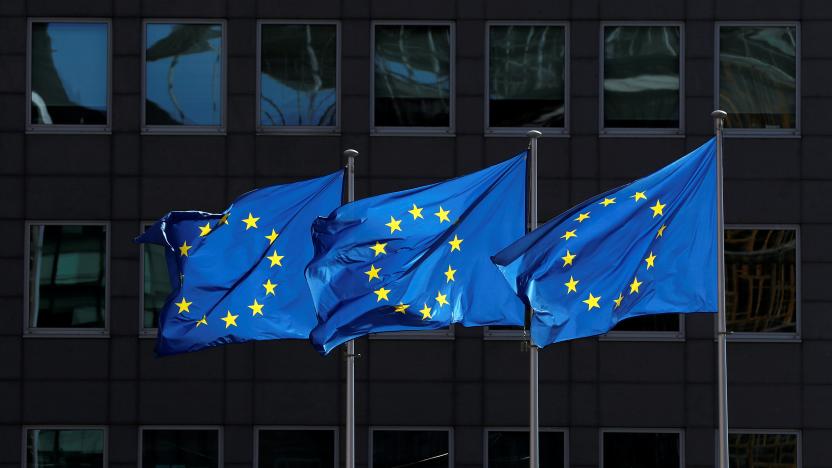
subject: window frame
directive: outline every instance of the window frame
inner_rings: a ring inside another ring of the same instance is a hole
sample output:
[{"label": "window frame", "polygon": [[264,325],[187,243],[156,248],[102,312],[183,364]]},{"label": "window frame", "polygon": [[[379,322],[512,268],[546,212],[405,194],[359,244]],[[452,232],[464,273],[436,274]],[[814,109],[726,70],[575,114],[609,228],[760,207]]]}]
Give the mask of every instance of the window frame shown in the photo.
[{"label": "window frame", "polygon": [[[799,224],[725,224],[724,230],[741,230],[758,229],[781,230],[795,230],[795,245],[796,305],[795,333],[782,332],[733,332],[728,328],[727,341],[740,342],[795,343],[802,342],[802,294],[801,253],[801,236]],[[714,320],[714,341],[717,337],[717,320]]]},{"label": "window frame", "polygon": [[340,435],[338,426],[288,425],[254,425],[253,458],[253,462],[252,466],[255,468],[259,467],[259,439],[261,431],[329,431],[333,432],[334,438],[334,454],[333,467],[338,468],[340,461]]},{"label": "window frame", "polygon": [[715,21],[714,26],[714,74],[713,78],[714,94],[714,109],[720,109],[720,29],[724,26],[733,27],[752,26],[763,27],[795,27],[797,40],[795,48],[795,129],[743,128],[724,128],[723,132],[726,137],[733,138],[801,138],[802,119],[801,114],[802,106],[801,79],[802,81],[801,58],[802,35],[800,21]]},{"label": "window frame", "polygon": [[[685,110],[685,23],[681,21],[601,21],[599,29],[599,53],[598,57],[599,67],[598,102],[599,109],[598,128],[598,136],[602,138],[615,137],[661,137],[682,138],[686,137]],[[607,128],[604,123],[605,113],[604,99],[605,61],[605,29],[609,26],[652,27],[679,27],[679,117],[678,128]]]},{"label": "window frame", "polygon": [[685,428],[639,428],[617,427],[603,427],[599,429],[599,449],[598,464],[599,468],[604,468],[604,435],[608,433],[659,434],[676,434],[679,441],[679,468],[685,468]]},{"label": "window frame", "polygon": [[[321,136],[328,135],[337,136],[341,135],[342,95],[341,79],[342,67],[342,29],[340,20],[298,19],[259,19],[256,25],[256,82],[255,87],[256,91],[255,108],[255,134],[260,135],[271,135],[275,134],[290,135],[312,135]],[[262,44],[262,28],[266,25],[333,25],[336,29],[336,74],[335,95],[336,103],[335,126],[315,126],[311,125],[279,126],[263,125],[260,118],[262,93],[261,84]]]},{"label": "window frame", "polygon": [[138,430],[138,443],[137,452],[138,450],[137,467],[143,466],[143,435],[145,430],[169,430],[173,431],[180,430],[191,430],[216,431],[217,435],[218,449],[218,463],[217,468],[224,468],[224,435],[223,426],[219,425],[139,425]]},{"label": "window frame", "polygon": [[[26,46],[26,87],[25,134],[108,134],[112,134],[112,126],[113,88],[112,84],[113,66],[113,53],[112,20],[108,18],[82,17],[77,18],[59,17],[32,17],[27,19]],[[32,83],[32,27],[34,23],[82,23],[107,24],[107,88],[106,92],[107,98],[107,123],[103,125],[61,124],[33,124],[31,119]]]},{"label": "window frame", "polygon": [[100,425],[22,425],[21,452],[21,467],[28,468],[28,432],[31,430],[101,430],[103,434],[103,445],[102,449],[103,461],[103,467],[109,467],[109,458],[108,460],[109,438],[108,427]]},{"label": "window frame", "polygon": [[[440,137],[455,137],[456,127],[455,123],[456,113],[456,35],[455,21],[441,20],[372,20],[370,24],[370,51],[369,64],[370,68],[369,115],[370,119],[369,136],[417,136]],[[449,45],[449,125],[445,127],[397,126],[376,126],[375,121],[375,78],[376,26],[448,26],[450,38]]]},{"label": "window frame", "polygon": [[[735,434],[768,435],[792,435],[796,436],[796,447],[797,451],[796,456],[796,468],[802,468],[803,464],[802,455],[802,437],[801,430],[795,429],[756,429],[728,428],[728,435]],[[719,437],[719,432],[714,430],[715,443],[718,443]],[[718,453],[715,452],[714,459],[717,464]],[[729,458],[730,456],[730,445],[729,448]]]},{"label": "window frame", "polygon": [[[543,137],[570,137],[571,89],[571,34],[569,21],[495,20],[485,22],[484,81],[484,119],[483,136],[488,137],[526,137],[527,132],[534,129],[540,131]],[[564,32],[564,127],[492,127],[490,123],[490,49],[490,35],[492,26],[555,26],[562,27]]]},{"label": "window frame", "polygon": [[448,463],[449,468],[454,466],[454,428],[451,426],[370,426],[368,429],[369,436],[368,445],[368,468],[373,468],[373,432],[377,430],[380,431],[397,431],[404,432],[408,431],[412,432],[427,431],[442,431],[447,433],[448,437],[448,454],[449,458]]},{"label": "window frame", "polygon": [[[24,264],[23,273],[24,277],[23,318],[23,337],[81,338],[109,338],[110,334],[111,285],[111,223],[107,221],[94,220],[84,221],[77,220],[67,221],[57,221],[53,220],[41,221],[27,220],[24,224]],[[30,326],[30,291],[31,285],[29,280],[31,251],[30,240],[31,228],[35,226],[105,226],[105,250],[104,254],[105,280],[104,328],[42,328]]]},{"label": "window frame", "polygon": [[[490,432],[516,432],[529,433],[529,427],[501,426],[495,427],[487,427],[483,428],[483,468],[489,468],[489,451],[488,440]],[[570,459],[569,452],[569,432],[568,428],[562,427],[540,427],[539,432],[559,433],[563,434],[564,447],[563,454],[564,455],[563,464],[564,468],[568,468]]]},{"label": "window frame", "polygon": [[[631,331],[625,330],[610,330],[608,333],[598,336],[599,341],[638,342],[684,342],[686,338],[685,326],[687,313],[675,313],[679,318],[679,328],[675,331],[658,331],[636,330]],[[672,313],[659,315],[674,315]]]},{"label": "window frame", "polygon": [[[140,105],[140,135],[191,135],[195,134],[210,135],[226,135],[227,130],[228,102],[228,86],[227,79],[228,57],[228,43],[227,20],[218,18],[144,18],[142,22],[140,72],[141,76]],[[219,125],[169,125],[147,124],[146,120],[147,88],[147,64],[146,60],[147,42],[147,27],[153,24],[208,24],[221,26],[221,49],[220,86],[220,102],[221,108]]]}]

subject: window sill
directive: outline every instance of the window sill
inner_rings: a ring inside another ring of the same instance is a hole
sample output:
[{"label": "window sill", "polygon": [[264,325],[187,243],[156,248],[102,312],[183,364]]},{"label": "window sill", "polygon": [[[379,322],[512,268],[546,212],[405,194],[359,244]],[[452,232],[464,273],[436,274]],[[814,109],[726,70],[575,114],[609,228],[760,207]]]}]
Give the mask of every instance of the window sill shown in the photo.
[{"label": "window sill", "polygon": [[685,132],[680,129],[672,129],[668,130],[660,129],[599,129],[599,138],[686,138]]},{"label": "window sill", "polygon": [[105,339],[110,338],[109,330],[105,329],[84,330],[62,329],[47,330],[41,329],[36,330],[28,329],[23,331],[23,338],[86,338]]},{"label": "window sill", "polygon": [[171,126],[169,127],[143,127],[141,130],[141,135],[207,135],[226,136],[226,129],[223,127],[213,127]]},{"label": "window sill", "polygon": [[276,135],[283,136],[341,136],[341,128],[325,127],[306,127],[302,126],[294,127],[274,127],[262,126],[256,128],[256,136],[272,136]]},{"label": "window sill", "polygon": [[780,130],[758,129],[750,129],[746,130],[740,129],[724,129],[723,134],[725,138],[758,138],[771,139],[775,138],[788,139],[801,139],[802,137],[798,130]]},{"label": "window sill", "polygon": [[485,326],[484,331],[483,339],[487,341],[491,340],[496,341],[527,341],[530,337],[529,332],[520,329],[516,330],[492,330]]},{"label": "window sill", "polygon": [[451,329],[447,330],[411,331],[378,333],[369,335],[369,339],[374,340],[455,340],[455,335],[452,327]]},{"label": "window sill", "polygon": [[660,342],[683,342],[687,340],[683,331],[660,332],[638,331],[612,331],[604,335],[599,336],[599,341],[616,342],[639,342],[643,341]]},{"label": "window sill", "polygon": [[372,128],[370,131],[370,137],[384,137],[388,136],[405,137],[445,137],[452,138],[456,136],[454,130],[449,128],[445,128],[427,127],[423,128],[415,127],[381,127],[377,128]]},{"label": "window sill", "polygon": [[[752,333],[745,332],[741,333],[732,333],[727,336],[727,342],[760,343],[801,343],[802,339],[800,335],[796,333]],[[713,341],[717,341],[715,337]]]},{"label": "window sill", "polygon": [[140,328],[138,335],[139,339],[153,339],[157,338],[158,334],[158,328]]},{"label": "window sill", "polygon": [[27,126],[25,132],[26,135],[45,134],[54,134],[69,135],[73,134],[96,135],[111,135],[112,133],[111,128],[107,126],[87,126],[65,125],[45,125],[43,126]]},{"label": "window sill", "polygon": [[541,138],[571,138],[568,129],[562,128],[546,128],[524,127],[514,127],[510,128],[504,127],[497,127],[493,128],[485,128],[483,136],[488,138],[493,137],[503,137],[528,138],[527,133],[532,130],[536,130],[541,132]]}]

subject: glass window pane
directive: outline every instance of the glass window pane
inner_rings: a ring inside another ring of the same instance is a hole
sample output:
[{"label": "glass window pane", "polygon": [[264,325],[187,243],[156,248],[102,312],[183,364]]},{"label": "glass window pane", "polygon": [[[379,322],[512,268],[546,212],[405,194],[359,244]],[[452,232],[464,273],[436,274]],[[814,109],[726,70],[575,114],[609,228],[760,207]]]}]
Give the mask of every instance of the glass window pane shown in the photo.
[{"label": "glass window pane", "polygon": [[728,112],[725,128],[747,128],[794,129],[796,125],[796,58],[797,32],[795,26],[721,26],[719,30],[719,90],[720,108]]},{"label": "glass window pane", "polygon": [[219,453],[218,430],[191,430],[145,429],[142,433],[142,468],[217,468],[219,464]]},{"label": "glass window pane", "polygon": [[335,432],[331,430],[260,430],[259,434],[258,449],[258,466],[262,468],[296,467],[301,468],[319,468],[336,466],[335,453]]},{"label": "glass window pane", "polygon": [[29,326],[35,328],[103,328],[105,324],[106,274],[106,226],[81,226],[35,225],[30,229],[29,290]]},{"label": "glass window pane", "polygon": [[374,126],[450,127],[450,97],[451,93],[450,72],[450,26],[439,26],[380,25],[375,27],[375,50],[374,59],[375,103]]},{"label": "glass window pane", "polygon": [[373,430],[372,435],[372,464],[374,468],[396,468],[404,466],[415,468],[450,468],[449,443],[449,432],[442,430],[438,431],[418,430],[409,431],[401,430]]},{"label": "glass window pane", "polygon": [[796,434],[746,434],[730,433],[729,438],[729,446],[730,466],[736,468],[797,468],[797,460],[798,446]]},{"label": "glass window pane", "polygon": [[187,125],[194,126],[221,125],[222,121],[222,24],[165,24],[153,23],[146,25],[146,96],[145,109],[147,125]]},{"label": "glass window pane", "polygon": [[336,25],[290,24],[263,24],[261,32],[261,63],[260,82],[261,86],[260,123],[265,126],[334,126],[336,122],[337,37]]},{"label": "glass window pane", "polygon": [[143,328],[158,328],[159,312],[165,303],[171,291],[171,286],[168,272],[164,247],[153,244],[144,244],[143,275],[144,296],[143,301]]},{"label": "glass window pane", "polygon": [[563,127],[565,111],[565,32],[562,26],[543,25],[531,26],[509,25],[491,27],[489,33],[489,127]]},{"label": "glass window pane", "polygon": [[679,314],[658,314],[656,315],[649,315],[629,318],[618,323],[612,331],[644,332],[679,332],[680,326],[680,319]]},{"label": "glass window pane", "polygon": [[632,467],[647,468],[671,468],[680,466],[680,442],[679,434],[673,433],[624,433],[604,432],[603,437],[603,467],[608,468],[628,468]]},{"label": "glass window pane", "polygon": [[678,128],[680,111],[680,28],[676,26],[606,26],[604,30],[604,128]]},{"label": "glass window pane", "polygon": [[34,22],[31,27],[31,124],[106,125],[108,100],[108,23]]},{"label": "glass window pane", "polygon": [[27,436],[27,468],[74,467],[83,468],[104,467],[104,431],[100,429],[29,429]]},{"label": "glass window pane", "polygon": [[[529,437],[527,431],[488,431],[488,468],[525,468],[529,466]],[[539,435],[539,447],[540,453],[539,464],[540,468],[564,468],[564,435],[560,432],[541,431]]]},{"label": "glass window pane", "polygon": [[778,332],[795,333],[797,316],[796,229],[727,229],[725,233],[726,277],[726,315],[728,330],[736,332]]}]

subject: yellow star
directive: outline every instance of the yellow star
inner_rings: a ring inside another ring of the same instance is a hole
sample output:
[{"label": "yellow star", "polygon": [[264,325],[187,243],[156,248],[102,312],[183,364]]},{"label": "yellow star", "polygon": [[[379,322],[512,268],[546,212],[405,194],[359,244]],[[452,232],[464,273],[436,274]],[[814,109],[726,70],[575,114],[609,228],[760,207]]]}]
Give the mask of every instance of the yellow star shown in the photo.
[{"label": "yellow star", "polygon": [[575,280],[570,274],[570,278],[569,282],[563,284],[568,288],[567,291],[567,295],[571,292],[577,292],[576,287],[576,286],[579,282],[579,280]]},{"label": "yellow star", "polygon": [[388,293],[392,291],[383,287],[382,287],[379,289],[374,291],[374,293],[378,296],[377,298],[377,302],[379,302],[383,299],[389,301],[388,294]]},{"label": "yellow star", "polygon": [[660,203],[660,200],[657,200],[657,202],[655,206],[650,207],[650,208],[653,212],[653,218],[657,217],[655,216],[663,215],[663,209],[666,205]]},{"label": "yellow star", "polygon": [[413,217],[415,221],[418,217],[423,219],[422,210],[424,209],[416,206],[418,205],[414,204],[412,209],[408,211]]},{"label": "yellow star", "polygon": [[444,221],[450,222],[448,215],[450,212],[450,210],[445,210],[440,206],[438,212],[434,213],[439,219],[440,224]]},{"label": "yellow star", "polygon": [[623,295],[624,294],[620,293],[618,298],[613,301],[615,304],[615,308],[617,309],[621,304],[623,300]]},{"label": "yellow star", "polygon": [[188,256],[188,251],[193,247],[187,245],[187,241],[184,241],[182,246],[179,247],[181,257],[182,256]]},{"label": "yellow star", "polygon": [[202,315],[204,316],[199,320],[197,321],[196,326],[197,327],[199,327],[201,325],[206,325],[207,327],[207,317],[206,315]]},{"label": "yellow star", "polygon": [[666,225],[662,225],[658,230],[656,238],[663,237],[663,234],[667,226]]},{"label": "yellow star", "polygon": [[637,278],[638,277],[634,277],[634,281],[630,285],[630,294],[637,293],[639,293],[639,289],[640,285],[644,282],[639,282]]},{"label": "yellow star", "polygon": [[230,213],[225,213],[220,219],[218,222],[218,226],[220,224],[229,224],[228,222],[229,216],[230,218]]},{"label": "yellow star", "polygon": [[399,305],[395,306],[394,312],[405,314],[407,309],[410,306],[407,304],[400,303]]},{"label": "yellow star", "polygon": [[264,304],[259,304],[255,298],[253,304],[248,306],[248,308],[252,309],[252,316],[260,315],[262,316],[263,314],[262,309],[264,306]]},{"label": "yellow star", "polygon": [[616,198],[607,198],[605,197],[603,201],[598,203],[606,207],[611,204],[615,204],[616,202],[615,203]]},{"label": "yellow star", "polygon": [[227,311],[227,316],[220,318],[225,322],[226,326],[225,327],[226,329],[233,325],[233,326],[237,327],[236,320],[239,316],[240,315],[232,315],[230,311]]},{"label": "yellow star", "polygon": [[401,220],[397,220],[392,216],[390,217],[390,221],[391,222],[384,224],[390,228],[390,233],[392,234],[396,231],[402,231],[401,227],[400,226]]},{"label": "yellow star", "polygon": [[447,295],[445,295],[440,292],[438,292],[436,297],[435,299],[438,303],[440,307],[448,304],[450,303],[446,300]]},{"label": "yellow star", "polygon": [[274,250],[272,255],[268,257],[267,257],[270,261],[271,263],[270,268],[276,265],[278,266],[282,266],[281,262],[284,257],[277,254],[276,250]]},{"label": "yellow star", "polygon": [[569,250],[567,250],[566,255],[560,258],[564,261],[563,267],[565,267],[569,265],[573,265],[573,259],[577,256],[573,254],[571,254]]},{"label": "yellow star", "polygon": [[645,192],[641,191],[643,192],[634,192],[636,193],[629,198],[634,198],[634,200],[636,203],[641,199],[647,199]]},{"label": "yellow star", "polygon": [[267,279],[267,283],[261,285],[265,288],[267,297],[269,294],[274,295],[275,295],[275,288],[277,284],[271,282],[270,279]]},{"label": "yellow star", "polygon": [[203,226],[199,226],[200,232],[200,237],[202,237],[206,236],[211,232],[211,228],[210,223],[205,223],[207,224]]},{"label": "yellow star", "polygon": [[368,281],[372,281],[372,279],[380,279],[380,277],[378,274],[381,270],[381,268],[377,268],[373,265],[371,265],[371,269],[365,272],[363,272],[369,276]]},{"label": "yellow star", "polygon": [[247,219],[243,219],[242,222],[246,223],[246,230],[250,229],[251,228],[256,228],[258,227],[256,223],[260,218],[256,218],[252,216],[252,213],[249,213],[249,215]]},{"label": "yellow star", "polygon": [[560,237],[563,239],[568,240],[573,237],[577,237],[576,233],[575,235],[576,229],[575,229],[571,231],[566,231],[564,235]]},{"label": "yellow star", "polygon": [[592,295],[591,291],[589,294],[589,298],[583,301],[582,302],[588,305],[588,311],[592,309],[593,308],[600,308],[599,303],[601,296],[596,297]]},{"label": "yellow star", "polygon": [[433,310],[425,304],[424,303],[424,307],[419,311],[422,315],[422,320],[426,320],[432,318],[431,311]]},{"label": "yellow star", "polygon": [[375,253],[374,257],[375,256],[377,256],[381,254],[386,254],[385,248],[387,244],[388,243],[381,243],[377,241],[375,245],[370,247]]},{"label": "yellow star", "polygon": [[180,303],[175,303],[175,305],[177,305],[179,309],[178,314],[180,314],[184,312],[189,312],[189,306],[193,303],[191,302],[187,302],[185,298],[183,297]]},{"label": "yellow star", "polygon": [[579,214],[579,216],[573,220],[580,222],[578,223],[582,223],[585,220],[590,218],[590,211],[587,211],[589,212]]},{"label": "yellow star", "polygon": [[649,256],[643,260],[646,262],[648,271],[651,267],[654,267],[654,262],[656,258],[652,251],[651,251]]},{"label": "yellow star", "polygon": [[270,235],[263,236],[268,239],[269,239],[271,245],[272,244],[273,244],[278,237],[279,235],[273,228]]},{"label": "yellow star", "polygon": [[451,246],[451,253],[455,250],[461,251],[461,243],[465,240],[463,239],[459,239],[455,233],[454,239],[448,242]]},{"label": "yellow star", "polygon": [[451,281],[455,281],[455,277],[454,276],[457,271],[458,270],[451,269],[453,268],[449,265],[448,269],[444,274],[446,277],[446,283]]}]

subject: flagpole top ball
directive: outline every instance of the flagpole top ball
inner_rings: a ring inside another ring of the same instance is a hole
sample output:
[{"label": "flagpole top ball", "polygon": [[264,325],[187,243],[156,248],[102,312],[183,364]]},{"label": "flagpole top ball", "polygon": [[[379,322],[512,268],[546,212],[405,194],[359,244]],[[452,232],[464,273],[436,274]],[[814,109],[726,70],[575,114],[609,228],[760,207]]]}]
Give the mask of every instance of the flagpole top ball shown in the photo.
[{"label": "flagpole top ball", "polygon": [[727,118],[727,114],[725,111],[721,110],[716,110],[711,113],[711,117],[715,118],[723,119]]},{"label": "flagpole top ball", "polygon": [[535,138],[539,138],[542,134],[540,131],[536,130],[531,130],[527,132],[527,136],[530,138],[534,139]]},{"label": "flagpole top ball", "polygon": [[343,152],[343,153],[347,158],[352,157],[354,158],[358,156],[359,154],[360,153],[356,150],[352,149],[348,149]]}]

